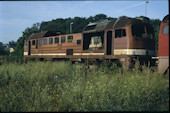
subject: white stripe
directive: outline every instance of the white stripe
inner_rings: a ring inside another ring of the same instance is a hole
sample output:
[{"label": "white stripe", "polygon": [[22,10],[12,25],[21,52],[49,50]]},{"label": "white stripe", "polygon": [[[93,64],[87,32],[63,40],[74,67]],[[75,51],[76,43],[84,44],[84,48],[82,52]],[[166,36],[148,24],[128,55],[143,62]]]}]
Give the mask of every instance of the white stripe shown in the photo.
[{"label": "white stripe", "polygon": [[28,52],[24,52],[24,55],[28,55]]},{"label": "white stripe", "polygon": [[40,55],[38,56],[45,55],[66,55],[66,53],[49,53],[51,54],[46,53],[44,54],[30,54],[33,55]]},{"label": "white stripe", "polygon": [[[156,53],[152,50],[140,49],[115,49],[114,51],[114,55],[154,55]],[[73,55],[104,55],[104,53],[73,53]],[[38,56],[45,55],[66,55],[66,53],[45,53],[41,54],[30,54],[33,55],[40,55]],[[24,52],[24,55],[28,55],[28,52]],[[147,53],[148,51],[148,54]]]},{"label": "white stripe", "polygon": [[104,55],[104,53],[73,53],[73,55]]},{"label": "white stripe", "polygon": [[73,53],[73,55],[104,55],[104,53]]},{"label": "white stripe", "polygon": [[73,55],[82,55],[82,53],[73,53]]},{"label": "white stripe", "polygon": [[[114,55],[150,55],[154,55],[155,52],[153,50],[139,49],[115,49],[114,51]],[[148,54],[147,53],[148,51]]]},{"label": "white stripe", "polygon": [[[104,53],[73,53],[73,55],[104,55]],[[53,53],[49,54],[30,54],[33,55],[40,55],[38,56],[45,55],[66,55],[66,53]]]},{"label": "white stripe", "polygon": [[82,53],[82,55],[104,55],[104,53]]}]

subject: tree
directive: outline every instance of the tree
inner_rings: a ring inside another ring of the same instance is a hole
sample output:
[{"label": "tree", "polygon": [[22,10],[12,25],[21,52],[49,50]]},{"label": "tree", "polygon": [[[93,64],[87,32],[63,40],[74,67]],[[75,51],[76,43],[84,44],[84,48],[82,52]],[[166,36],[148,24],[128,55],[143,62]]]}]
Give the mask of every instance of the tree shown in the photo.
[{"label": "tree", "polygon": [[12,48],[14,48],[16,46],[16,42],[12,41],[9,42],[9,47]]},{"label": "tree", "polygon": [[159,30],[161,22],[159,19],[150,19],[150,22],[153,27],[154,27],[155,37],[155,48],[157,52],[158,49],[158,42],[159,34]]},{"label": "tree", "polygon": [[118,18],[123,19],[129,18],[131,17],[125,16],[121,16]]},{"label": "tree", "polygon": [[24,30],[26,31],[22,32],[22,37],[19,38],[16,43],[16,47],[13,49],[15,50],[12,55],[13,55],[17,56],[17,60],[21,62],[23,59],[24,45],[24,40],[33,33],[35,33],[40,32],[39,27],[40,29],[40,24],[38,23],[34,24],[33,25],[30,29],[29,27]]},{"label": "tree", "polygon": [[0,56],[3,55],[8,55],[9,53],[9,51],[5,51],[4,48],[5,47],[0,47]]},{"label": "tree", "polygon": [[104,14],[98,14],[94,16],[94,19],[95,21],[107,19],[107,16]]},{"label": "tree", "polygon": [[3,43],[1,41],[0,43],[0,47],[3,47]]},{"label": "tree", "polygon": [[9,53],[9,51],[7,50],[5,50],[6,45],[5,47],[1,41],[0,43],[0,56],[3,55],[8,55]]}]

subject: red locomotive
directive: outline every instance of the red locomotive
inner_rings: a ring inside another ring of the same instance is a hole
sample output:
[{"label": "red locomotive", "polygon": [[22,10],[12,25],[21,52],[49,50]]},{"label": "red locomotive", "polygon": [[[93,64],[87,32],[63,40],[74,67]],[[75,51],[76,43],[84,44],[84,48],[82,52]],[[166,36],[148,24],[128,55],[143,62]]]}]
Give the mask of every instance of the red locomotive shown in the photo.
[{"label": "red locomotive", "polygon": [[169,15],[168,15],[164,17],[161,23],[159,33],[158,48],[158,72],[161,73],[165,73],[169,68]]}]

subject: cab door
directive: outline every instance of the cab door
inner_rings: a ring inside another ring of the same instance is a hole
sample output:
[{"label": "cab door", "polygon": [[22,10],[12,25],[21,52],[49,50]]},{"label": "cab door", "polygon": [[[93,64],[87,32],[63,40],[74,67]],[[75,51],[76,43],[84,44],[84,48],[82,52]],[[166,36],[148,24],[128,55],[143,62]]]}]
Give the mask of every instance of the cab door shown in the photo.
[{"label": "cab door", "polygon": [[28,55],[31,55],[31,41],[29,41],[28,44]]},{"label": "cab door", "polygon": [[107,31],[107,42],[106,46],[107,44],[106,49],[106,54],[108,55],[112,55],[112,40],[113,32],[111,31]]}]

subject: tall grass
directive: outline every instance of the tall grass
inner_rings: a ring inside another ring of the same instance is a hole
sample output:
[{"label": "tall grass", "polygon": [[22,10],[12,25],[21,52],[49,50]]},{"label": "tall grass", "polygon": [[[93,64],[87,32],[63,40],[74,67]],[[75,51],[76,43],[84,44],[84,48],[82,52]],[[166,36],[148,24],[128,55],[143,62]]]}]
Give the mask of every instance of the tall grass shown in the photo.
[{"label": "tall grass", "polygon": [[73,65],[69,62],[29,62],[26,64],[22,64],[14,63],[4,64],[0,65],[0,112],[8,111],[6,112],[39,111],[169,111],[169,75],[164,76],[160,75],[156,72],[152,72],[149,67],[143,66],[143,71],[138,70],[132,71],[126,71],[120,68],[108,68],[103,65],[98,69],[85,70],[85,64]]},{"label": "tall grass", "polygon": [[21,63],[19,64],[23,63],[23,60],[18,58],[18,57],[13,55],[9,56],[7,55],[3,55],[5,56],[0,56],[0,66],[2,64],[15,63]]}]

